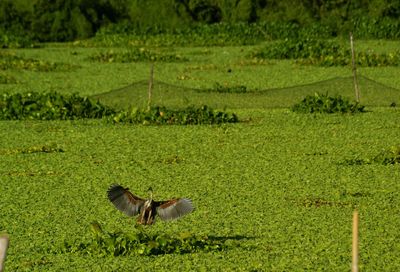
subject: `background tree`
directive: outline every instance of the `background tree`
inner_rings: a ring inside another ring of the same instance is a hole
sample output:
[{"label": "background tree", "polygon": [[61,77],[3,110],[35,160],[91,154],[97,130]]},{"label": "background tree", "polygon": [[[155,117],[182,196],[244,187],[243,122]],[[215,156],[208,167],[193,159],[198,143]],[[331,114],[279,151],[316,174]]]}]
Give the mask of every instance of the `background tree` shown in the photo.
[{"label": "background tree", "polygon": [[285,24],[293,24],[297,27],[320,26],[327,28],[334,35],[347,35],[350,30],[360,33],[363,38],[394,38],[399,36],[400,1],[396,0],[248,0],[79,0],[0,0],[0,34],[8,35],[12,34],[27,37],[32,37],[40,41],[66,41],[91,37],[100,29],[112,24],[117,26],[108,30],[120,33],[144,32],[166,30],[187,29],[199,24],[232,23],[256,23],[260,22],[277,26]]}]

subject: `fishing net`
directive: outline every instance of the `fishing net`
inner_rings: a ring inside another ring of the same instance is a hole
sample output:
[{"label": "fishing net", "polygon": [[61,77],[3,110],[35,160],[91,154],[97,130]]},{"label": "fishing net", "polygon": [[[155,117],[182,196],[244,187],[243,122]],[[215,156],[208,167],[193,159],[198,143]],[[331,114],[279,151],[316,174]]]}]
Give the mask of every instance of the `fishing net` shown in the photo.
[{"label": "fishing net", "polygon": [[[335,78],[304,85],[300,85],[284,88],[279,88],[259,90],[247,90],[246,88],[240,92],[223,92],[211,89],[199,89],[169,84],[161,81],[154,81],[152,90],[151,103],[155,105],[177,108],[186,107],[190,105],[194,106],[207,105],[215,109],[276,108],[289,107],[298,102],[307,95],[312,95],[318,93],[333,95],[340,95],[348,98],[354,100],[355,97],[352,77],[335,77]],[[148,81],[145,80],[136,82],[124,87],[92,96],[92,97],[107,105],[119,108],[125,108],[132,107],[143,108],[147,107],[148,101]],[[400,90],[380,83],[366,77],[362,76],[358,78],[361,104],[368,106],[380,106],[399,105],[400,99]]]}]

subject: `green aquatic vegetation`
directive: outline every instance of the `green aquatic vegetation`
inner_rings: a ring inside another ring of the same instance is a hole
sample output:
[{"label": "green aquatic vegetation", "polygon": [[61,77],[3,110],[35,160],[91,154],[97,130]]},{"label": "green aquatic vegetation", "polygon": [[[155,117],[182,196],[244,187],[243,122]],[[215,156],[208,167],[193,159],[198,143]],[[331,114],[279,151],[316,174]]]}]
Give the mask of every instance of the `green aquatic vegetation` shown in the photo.
[{"label": "green aquatic vegetation", "polygon": [[363,165],[374,164],[391,165],[400,164],[400,145],[396,145],[389,148],[384,149],[376,155],[371,157],[363,157],[359,155],[349,159],[346,159],[340,164],[345,165]]},{"label": "green aquatic vegetation", "polygon": [[[349,47],[347,47],[335,40],[329,40],[309,38],[305,39],[286,39],[282,41],[277,41],[252,53],[251,57],[258,59],[293,59],[299,64],[309,65],[330,66],[347,66],[351,65],[351,52]],[[362,51],[357,50],[355,58],[356,65],[362,67],[400,66],[400,51],[396,50],[392,52],[384,53],[377,53],[372,50]]]},{"label": "green aquatic vegetation", "polygon": [[[366,158],[373,158],[390,143],[398,141],[398,111],[391,108],[381,108],[365,114],[344,115],[338,114],[300,115],[284,109],[264,110],[241,110],[240,115],[252,117],[250,121],[214,126],[148,126],[116,125],[96,120],[52,121],[0,121],[0,150],[34,149],[54,142],[66,152],[42,152],[5,154],[0,152],[1,198],[0,231],[8,232],[13,242],[6,263],[6,268],[12,271],[67,271],[72,267],[77,270],[104,271],[105,267],[109,270],[152,270],[162,271],[203,269],[207,270],[316,270],[326,267],[333,270],[346,270],[351,262],[351,215],[356,206],[360,213],[360,265],[375,271],[384,266],[393,271],[399,264],[399,251],[394,251],[399,231],[392,214],[399,212],[398,177],[397,165],[384,165],[376,163],[361,165],[345,165],[337,163],[356,154]],[[157,200],[168,196],[183,195],[192,198],[197,210],[192,215],[173,222],[159,222],[143,230],[134,228],[135,219],[116,212],[107,199],[106,193],[109,184],[122,181],[141,194],[150,186],[157,187]],[[97,236],[87,228],[91,221],[98,221],[102,229]]]},{"label": "green aquatic vegetation", "polygon": [[163,125],[190,125],[211,124],[234,123],[239,121],[236,114],[227,112],[214,110],[205,105],[198,107],[190,106],[183,109],[174,109],[158,106],[154,106],[147,110],[134,108],[126,110],[116,110],[90,98],[82,97],[77,94],[67,95],[63,95],[55,92],[43,93],[32,92],[30,93],[3,94],[0,98],[0,120],[64,120],[90,118],[102,118],[114,123],[150,124]]},{"label": "green aquatic vegetation", "polygon": [[66,241],[58,248],[52,248],[51,253],[77,253],[91,255],[97,254],[103,256],[112,256],[143,255],[147,256],[167,254],[183,254],[199,252],[207,252],[227,250],[229,244],[224,242],[230,238],[225,239],[204,235],[197,235],[187,232],[180,233],[176,235],[158,234],[150,233],[143,228],[137,228],[135,232],[126,233],[120,232],[111,232],[103,230],[99,223],[93,222],[91,226],[92,237],[84,242],[73,243]]},{"label": "green aquatic vegetation", "polygon": [[26,119],[47,120],[54,120],[58,119],[63,120],[85,118],[101,118],[109,115],[115,112],[114,110],[85,97],[81,97],[77,94],[68,95],[64,95],[54,92],[45,93],[31,92],[30,93],[2,94],[0,97],[0,120],[22,120]]},{"label": "green aquatic vegetation", "polygon": [[6,74],[0,73],[0,84],[13,84],[18,83],[17,79],[14,76]]},{"label": "green aquatic vegetation", "polygon": [[26,35],[16,34],[11,31],[7,31],[3,29],[0,28],[0,48],[5,48],[9,49],[10,48],[36,48],[40,47],[40,44],[34,41]]},{"label": "green aquatic vegetation", "polygon": [[182,109],[174,109],[158,106],[154,106],[147,110],[143,110],[135,108],[126,111],[123,110],[113,115],[111,120],[115,123],[131,123],[148,125],[146,124],[167,125],[191,125],[210,124],[233,123],[239,122],[239,120],[236,114],[220,111],[216,111],[205,105],[199,107],[190,106]]},{"label": "green aquatic vegetation", "polygon": [[386,165],[400,164],[400,145],[396,145],[384,150],[374,157],[374,162],[379,163]]},{"label": "green aquatic vegetation", "polygon": [[326,94],[315,93],[314,95],[309,95],[305,97],[302,101],[292,106],[291,111],[301,113],[351,113],[364,112],[364,106],[357,103],[352,103],[346,98],[339,95],[334,96],[330,96]]},{"label": "green aquatic vegetation", "polygon": [[[398,67],[360,68],[361,103],[369,108],[364,114],[296,114],[289,108],[308,95],[320,92],[353,98],[353,81],[349,67],[324,67],[295,65],[292,61],[272,61],[261,65],[235,66],[253,47],[176,48],[174,53],[190,57],[190,63],[163,63],[154,67],[153,105],[163,106],[172,111],[194,105],[197,110],[204,104],[215,113],[222,110],[237,113],[244,122],[209,125],[137,125],[113,124],[114,113],[104,119],[44,120],[0,120],[0,232],[8,232],[11,242],[5,266],[6,271],[285,271],[347,271],[351,262],[351,217],[355,207],[360,213],[360,271],[397,271],[400,265],[399,230],[396,214],[400,214],[399,163],[390,164],[399,153],[389,147],[399,145],[399,107],[388,107],[393,102],[399,105]],[[20,49],[15,52],[28,57],[82,65],[82,69],[65,73],[42,73],[9,69],[6,73],[20,80],[22,84],[2,84],[0,98],[5,93],[26,93],[36,90],[43,94],[53,90],[65,95],[76,92],[113,109],[118,99],[127,102],[117,109],[127,111],[129,105],[141,110],[147,106],[149,63],[95,63],[87,60],[100,48],[82,48],[61,44],[49,44],[39,49]],[[125,183],[141,195],[151,186],[156,189],[158,199],[183,195],[192,198],[196,210],[192,215],[173,222],[157,221],[150,229],[134,229],[135,219],[116,212],[107,199],[106,192],[110,185],[117,182]],[[215,81],[229,87],[246,86],[247,93],[197,92],[197,89],[213,89]],[[364,47],[378,46],[383,54],[399,47],[397,42],[370,41]],[[98,236],[88,230],[88,224],[97,221],[103,229]],[[183,82],[175,80],[189,65],[197,68],[186,71],[191,78]],[[347,164],[342,162],[349,158],[368,159],[371,163]],[[383,164],[372,160],[384,150]],[[157,123],[162,111],[154,109],[153,117]],[[210,53],[194,55],[189,52],[203,50]]]},{"label": "green aquatic vegetation", "polygon": [[31,58],[22,57],[14,54],[0,52],[0,69],[4,70],[17,69],[42,72],[51,72],[55,71],[60,72],[65,72],[74,70],[80,67],[79,65],[76,65],[58,62],[51,62],[43,60]]},{"label": "green aquatic vegetation", "polygon": [[50,144],[33,146],[22,148],[8,149],[4,150],[0,150],[0,155],[5,155],[20,154],[24,154],[43,153],[47,153],[64,152],[63,148],[54,143]]},{"label": "green aquatic vegetation", "polygon": [[177,62],[188,61],[188,59],[182,56],[175,54],[171,54],[160,52],[153,51],[145,48],[130,48],[132,49],[121,51],[117,51],[111,50],[99,52],[93,54],[88,58],[93,61],[110,63],[115,62],[127,63],[132,62],[141,62],[145,61],[158,62]]}]

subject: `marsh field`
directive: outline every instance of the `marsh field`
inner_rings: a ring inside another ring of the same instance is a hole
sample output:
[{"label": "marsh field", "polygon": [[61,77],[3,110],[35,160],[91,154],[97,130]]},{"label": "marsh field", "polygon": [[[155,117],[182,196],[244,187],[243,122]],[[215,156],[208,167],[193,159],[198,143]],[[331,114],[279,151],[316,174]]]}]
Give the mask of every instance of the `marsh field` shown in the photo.
[{"label": "marsh field", "polygon": [[[239,122],[213,125],[166,125],[111,123],[102,119],[36,120],[0,120],[0,232],[10,235],[10,246],[5,266],[7,271],[325,271],[349,271],[351,265],[352,213],[356,208],[359,212],[359,266],[361,271],[398,271],[400,267],[400,112],[399,41],[356,41],[356,52],[364,52],[357,68],[361,99],[366,112],[351,114],[300,114],[292,111],[290,106],[315,93],[338,95],[354,100],[352,72],[347,56],[337,55],[312,59],[305,55],[282,58],[267,48],[283,48],[274,42],[237,46],[161,46],[154,41],[137,45],[138,41],[113,37],[109,39],[46,44],[30,49],[3,49],[0,53],[0,94],[16,94],[57,92],[64,95],[75,93],[116,108],[145,108],[148,102],[148,85],[151,63],[155,63],[151,103],[172,108],[204,105],[238,115]],[[155,198],[186,197],[192,199],[196,209],[192,214],[171,222],[158,221],[152,227],[135,227],[135,218],[128,218],[113,207],[106,197],[107,190],[112,183],[122,184],[139,196],[146,196],[148,187],[153,187]],[[342,47],[349,46],[347,40],[333,40]],[[316,50],[324,45],[316,44]]]}]

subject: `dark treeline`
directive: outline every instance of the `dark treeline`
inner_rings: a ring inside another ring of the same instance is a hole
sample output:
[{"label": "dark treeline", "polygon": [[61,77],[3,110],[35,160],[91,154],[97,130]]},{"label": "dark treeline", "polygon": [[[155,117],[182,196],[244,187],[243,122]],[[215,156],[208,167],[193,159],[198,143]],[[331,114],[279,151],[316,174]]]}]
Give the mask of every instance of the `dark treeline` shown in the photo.
[{"label": "dark treeline", "polygon": [[[317,24],[328,27],[333,35],[338,35],[346,33],[356,27],[366,29],[374,27],[377,38],[399,38],[400,0],[250,0],[0,0],[0,33],[6,33],[14,35],[28,36],[32,39],[40,41],[67,41],[92,37],[100,29],[112,25],[121,27],[117,29],[133,29],[137,32],[144,31],[172,31],[177,29],[188,28],[201,24],[229,23],[228,24],[241,22],[252,23],[284,22],[306,27]],[[379,29],[387,34],[379,35]]]}]

